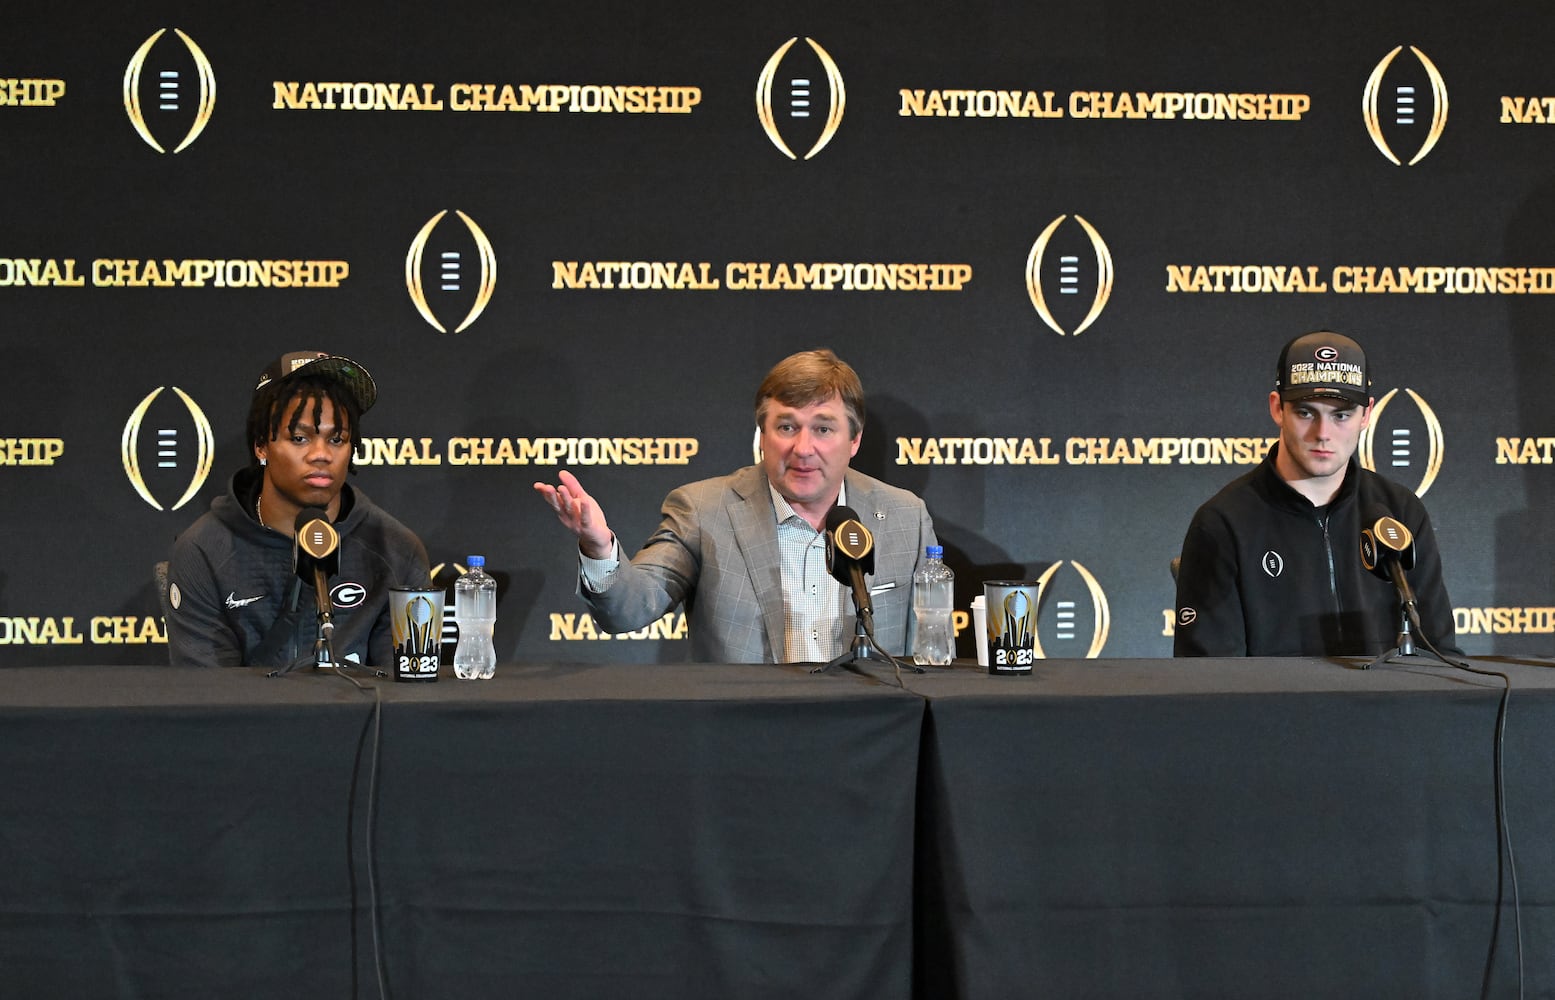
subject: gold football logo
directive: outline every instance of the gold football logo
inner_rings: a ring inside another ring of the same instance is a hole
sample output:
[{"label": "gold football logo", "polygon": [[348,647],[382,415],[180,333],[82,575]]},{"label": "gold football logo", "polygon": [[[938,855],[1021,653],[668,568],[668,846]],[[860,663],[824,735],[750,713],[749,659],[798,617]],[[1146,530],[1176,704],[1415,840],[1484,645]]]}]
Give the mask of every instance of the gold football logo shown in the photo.
[{"label": "gold football logo", "polygon": [[[127,115],[135,130],[146,143],[159,153],[166,153],[166,149],[155,137],[147,124],[141,98],[141,80],[148,55],[167,29],[156,30],[139,48],[128,63],[123,81],[123,99]],[[196,70],[198,93],[193,121],[183,139],[172,152],[176,154],[190,146],[207,126],[213,113],[216,95],[214,71],[206,55],[188,35],[175,27],[175,33],[187,49]],[[178,73],[166,70],[159,81],[159,109],[176,110],[181,102],[169,97],[178,93]]]},{"label": "gold football logo", "polygon": [[[123,430],[121,438],[121,456],[125,472],[135,490],[150,506],[159,511],[167,509],[152,494],[141,468],[139,438],[146,415],[165,387],[157,387],[136,406]],[[177,510],[194,497],[208,478],[214,459],[214,439],[211,425],[199,405],[181,389],[174,385],[173,391],[183,403],[193,423],[196,441],[196,452],[193,472],[181,496],[170,509]],[[169,470],[178,468],[177,458],[179,450],[175,427],[159,430],[157,444],[158,466]]]},{"label": "gold football logo", "polygon": [[[1363,115],[1367,133],[1382,154],[1395,165],[1403,165],[1400,159],[1392,150],[1383,131],[1385,115],[1382,110],[1383,79],[1403,46],[1395,46],[1374,68],[1365,86],[1363,94]],[[1427,134],[1408,165],[1414,166],[1426,157],[1441,137],[1448,116],[1448,97],[1445,83],[1438,69],[1424,53],[1410,45],[1410,50],[1418,60],[1425,73],[1432,101],[1430,122]],[[1416,87],[1401,86],[1396,88],[1393,104],[1393,124],[1406,127],[1416,125]]]},{"label": "gold football logo", "polygon": [[[1106,595],[1096,578],[1079,562],[1071,560],[1071,564],[1084,583],[1091,602],[1093,622],[1091,640],[1084,658],[1095,658],[1099,656],[1110,634],[1110,608]],[[1077,617],[1074,613],[1075,601],[1059,600],[1055,610],[1057,638],[1066,640],[1074,637],[1073,628]],[[1039,618],[1046,603],[1044,599],[1049,583],[1065,562],[1060,559],[1047,568],[1038,579]],[[1042,647],[1040,628],[1034,642],[1036,657],[1048,658]]]},{"label": "gold football logo", "polygon": [[[1034,243],[1029,253],[1026,268],[1027,290],[1034,307],[1046,325],[1060,335],[1070,335],[1055,318],[1044,290],[1043,273],[1044,260],[1055,232],[1069,216],[1061,215],[1048,224]],[[1096,284],[1089,311],[1071,333],[1076,336],[1091,326],[1101,314],[1111,294],[1114,281],[1113,263],[1110,251],[1097,229],[1081,216],[1076,215],[1075,219],[1086,235],[1094,252],[1096,271]],[[1072,294],[1078,291],[1079,257],[1066,257],[1062,260],[1061,294]]]},{"label": "gold football logo", "polygon": [[[798,158],[780,132],[774,110],[773,88],[779,67],[785,56],[798,40],[797,36],[788,40],[772,54],[759,76],[756,97],[757,114],[764,131],[776,147],[792,160]],[[844,113],[846,94],[840,71],[832,58],[817,42],[807,37],[805,41],[819,60],[826,78],[828,93],[828,111],[819,135],[803,158],[807,160],[818,154],[836,134]],[[789,106],[791,118],[809,118],[811,92],[809,79],[790,80]]]},{"label": "gold football logo", "polygon": [[[478,258],[479,272],[475,298],[466,316],[453,332],[459,333],[470,327],[478,318],[490,302],[496,284],[496,257],[491,243],[479,226],[464,212],[456,210],[457,215],[464,223],[473,239]],[[439,332],[448,333],[447,329],[434,313],[428,302],[423,281],[423,258],[429,238],[447,213],[446,208],[428,220],[415,237],[406,256],[405,269],[407,288],[412,301],[423,318]],[[457,269],[459,263],[455,260],[444,260],[445,278],[450,267]],[[445,281],[443,289],[455,288],[459,283],[451,286]],[[457,258],[458,254],[448,253],[445,258]]]},{"label": "gold football logo", "polygon": [[[1417,462],[1414,456],[1418,449],[1413,432],[1406,426],[1395,426],[1389,431],[1390,444],[1385,445],[1391,467],[1398,469],[1422,468],[1420,482],[1413,488],[1417,496],[1424,496],[1436,479],[1442,467],[1444,451],[1444,437],[1441,424],[1434,411],[1424,399],[1412,389],[1404,388],[1405,394],[1414,402],[1424,426],[1426,453],[1423,463]],[[1375,441],[1381,431],[1383,414],[1400,390],[1392,389],[1374,404],[1368,427],[1361,434],[1358,450],[1360,464],[1368,470],[1377,471]]]}]

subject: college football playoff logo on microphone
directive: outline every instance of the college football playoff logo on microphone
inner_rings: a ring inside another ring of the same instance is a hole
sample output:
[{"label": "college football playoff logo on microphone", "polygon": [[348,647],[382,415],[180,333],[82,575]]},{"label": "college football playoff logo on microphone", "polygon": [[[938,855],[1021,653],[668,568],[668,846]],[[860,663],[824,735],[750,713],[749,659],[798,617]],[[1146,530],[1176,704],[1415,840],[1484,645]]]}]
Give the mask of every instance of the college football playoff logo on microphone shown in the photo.
[{"label": "college football playoff logo on microphone", "polygon": [[1112,292],[1114,280],[1112,256],[1099,232],[1083,217],[1075,215],[1076,226],[1057,233],[1068,215],[1060,215],[1049,223],[1031,247],[1026,266],[1027,290],[1033,306],[1045,324],[1060,335],[1078,335],[1091,326],[1102,313]]},{"label": "college football playoff logo on microphone", "polygon": [[1389,407],[1399,393],[1398,389],[1390,390],[1374,404],[1369,425],[1361,434],[1358,450],[1360,463],[1364,468],[1403,482],[1414,479],[1413,489],[1417,496],[1424,496],[1436,479],[1442,468],[1444,451],[1444,437],[1440,421],[1428,403],[1412,389],[1405,388],[1403,392],[1414,405],[1413,412],[1407,407]]},{"label": "college football playoff logo on microphone", "polygon": [[1404,165],[1392,147],[1397,144],[1403,149],[1416,148],[1407,165],[1414,166],[1426,157],[1441,137],[1448,116],[1448,97],[1445,83],[1438,69],[1420,49],[1409,46],[1415,60],[1396,61],[1404,46],[1397,46],[1376,65],[1367,81],[1363,94],[1363,116],[1367,133],[1381,153],[1394,165]]},{"label": "college football playoff logo on microphone", "polygon": [[[464,231],[452,226],[438,228],[447,213],[446,208],[430,218],[416,235],[407,253],[405,263],[406,284],[411,300],[422,317],[439,332],[447,333],[448,329],[437,314],[464,316],[452,332],[461,333],[475,322],[490,302],[496,284],[496,256],[490,241],[471,217],[461,211],[454,212],[464,224]],[[428,260],[435,261],[435,274],[427,275]]]},{"label": "college football playoff logo on microphone", "polygon": [[1065,562],[1060,560],[1048,567],[1038,578],[1038,622],[1034,653],[1040,658],[1096,658],[1104,648],[1110,633],[1110,607],[1105,593],[1093,574],[1077,561],[1068,561],[1075,571],[1073,580],[1068,574],[1058,575]]},{"label": "college football playoff logo on microphone", "polygon": [[[760,73],[756,95],[757,114],[763,129],[774,145],[791,160],[799,159],[793,148],[808,148],[803,158],[807,160],[818,154],[836,135],[844,113],[846,94],[840,70],[827,52],[812,38],[804,38],[807,48],[794,49],[798,38],[792,37],[774,52]],[[823,109],[820,92],[825,87],[825,105]]]},{"label": "college football playoff logo on microphone", "polygon": [[1384,515],[1362,530],[1360,544],[1361,560],[1364,568],[1377,575],[1387,578],[1389,574],[1386,565],[1390,559],[1398,562],[1403,569],[1413,568],[1414,561],[1413,536],[1409,529],[1395,518]]},{"label": "college football playoff logo on microphone", "polygon": [[[156,496],[177,496],[170,509],[177,510],[195,496],[210,474],[214,456],[213,432],[207,417],[193,398],[175,385],[171,390],[178,403],[162,395],[166,387],[159,386],[140,401],[125,424],[121,437],[121,456],[125,472],[136,493],[153,508],[160,511],[169,509]],[[144,432],[148,423],[152,432]]]},{"label": "college football playoff logo on microphone", "polygon": [[158,153],[167,153],[166,147],[156,136],[157,131],[183,136],[172,151],[175,155],[189,147],[207,126],[214,111],[216,90],[214,70],[205,54],[189,35],[175,27],[174,33],[184,46],[158,45],[168,29],[162,28],[149,36],[130,59],[123,81],[123,99],[126,113],[137,134]]}]

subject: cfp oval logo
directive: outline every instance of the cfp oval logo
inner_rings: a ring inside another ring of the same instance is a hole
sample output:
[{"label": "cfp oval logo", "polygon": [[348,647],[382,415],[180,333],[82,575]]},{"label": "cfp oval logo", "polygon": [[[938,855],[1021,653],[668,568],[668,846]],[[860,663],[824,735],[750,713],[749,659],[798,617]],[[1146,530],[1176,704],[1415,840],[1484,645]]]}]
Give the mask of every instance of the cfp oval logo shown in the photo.
[{"label": "cfp oval logo", "polygon": [[[791,160],[798,159],[784,131],[802,147],[808,142],[806,161],[818,154],[836,135],[844,113],[846,93],[839,69],[827,52],[813,39],[805,37],[810,52],[801,50],[785,63],[785,59],[798,40],[797,36],[788,40],[772,54],[759,76],[756,95],[757,114],[763,129],[774,145]],[[817,92],[823,79],[826,87],[827,105],[824,116],[818,107]]]},{"label": "cfp oval logo", "polygon": [[[496,257],[490,241],[474,220],[461,211],[455,210],[471,239],[467,244],[462,238],[464,233],[451,228],[458,238],[444,234],[447,238],[434,239],[434,233],[447,213],[446,208],[429,219],[414,238],[406,257],[406,282],[410,298],[423,318],[439,332],[447,333],[448,329],[438,318],[431,301],[449,308],[457,315],[462,309],[464,318],[452,332],[461,333],[475,322],[490,302],[496,284]],[[425,258],[430,248],[437,263],[437,273],[432,281],[433,299],[429,301],[427,284],[424,280]]]},{"label": "cfp oval logo", "polygon": [[[1440,421],[1428,403],[1414,390],[1406,388],[1402,391],[1414,404],[1414,411],[1388,407],[1398,395],[1399,389],[1392,389],[1374,404],[1369,426],[1362,432],[1358,446],[1360,464],[1367,469],[1407,483],[1407,477],[1416,478],[1414,493],[1423,497],[1437,478],[1443,464],[1444,438]],[[1382,452],[1382,463],[1379,469],[1377,453]]]},{"label": "cfp oval logo", "polygon": [[[181,408],[166,399],[157,404],[166,387],[156,387],[136,406],[122,432],[121,455],[126,474],[137,493],[153,508],[160,511],[168,509],[156,499],[156,494],[179,496],[170,509],[177,510],[195,496],[207,479],[213,464],[214,450],[212,428],[202,409],[187,393],[174,385],[172,392],[182,404]],[[154,439],[143,443],[143,428],[149,422],[154,430]]]},{"label": "cfp oval logo", "polygon": [[[1078,335],[1092,325],[1103,311],[1112,292],[1114,280],[1113,262],[1109,249],[1097,229],[1081,216],[1074,216],[1080,231],[1054,236],[1068,215],[1059,215],[1043,230],[1031,248],[1026,267],[1027,290],[1033,305],[1045,324],[1060,335]],[[1084,267],[1088,260],[1094,260],[1093,269]],[[1084,301],[1087,290],[1090,294],[1088,306]]]},{"label": "cfp oval logo", "polygon": [[[172,29],[183,44],[183,52],[166,45],[153,56],[153,50],[168,29],[156,30],[135,52],[127,66],[123,82],[123,99],[127,116],[140,137],[158,153],[167,153],[166,147],[155,137],[147,116],[148,108],[155,123],[183,129],[183,138],[172,151],[175,155],[189,147],[207,127],[214,110],[216,91],[214,71],[206,55],[188,35],[178,29]],[[154,85],[146,80],[148,76],[155,81]]]},{"label": "cfp oval logo", "polygon": [[[1393,63],[1404,47],[1398,45],[1375,66],[1367,82],[1363,94],[1363,115],[1367,133],[1382,154],[1395,165],[1404,165],[1391,147],[1388,136],[1399,142],[1416,145],[1416,151],[1407,165],[1414,166],[1426,157],[1441,137],[1448,116],[1448,97],[1445,82],[1434,64],[1417,47],[1409,46],[1418,64]],[[1428,96],[1431,106],[1424,106]]]},{"label": "cfp oval logo", "polygon": [[[1034,654],[1043,659],[1049,655],[1044,648],[1044,638],[1060,658],[1097,658],[1104,647],[1110,632],[1110,608],[1104,591],[1094,576],[1079,561],[1069,561],[1081,586],[1077,588],[1071,580],[1060,578],[1058,584],[1052,583],[1064,563],[1061,559],[1047,568],[1038,579],[1038,623]],[[1081,644],[1086,644],[1086,651],[1082,655],[1075,652]]]}]

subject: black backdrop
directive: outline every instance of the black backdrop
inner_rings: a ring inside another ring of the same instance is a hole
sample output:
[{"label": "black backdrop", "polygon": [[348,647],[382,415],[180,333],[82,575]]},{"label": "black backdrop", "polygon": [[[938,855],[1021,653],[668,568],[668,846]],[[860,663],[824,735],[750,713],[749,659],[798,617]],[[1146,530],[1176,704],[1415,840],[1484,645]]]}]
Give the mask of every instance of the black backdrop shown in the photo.
[{"label": "black backdrop", "polygon": [[[1273,430],[1264,403],[1280,343],[1323,325],[1352,334],[1370,349],[1379,399],[1370,453],[1379,469],[1423,491],[1436,523],[1464,648],[1471,653],[1551,653],[1550,422],[1547,274],[1555,179],[1555,75],[1548,58],[1555,11],[1532,4],[1486,12],[1469,5],[1006,3],[868,5],[453,4],[57,4],[10,11],[0,51],[0,326],[9,376],[1,416],[0,662],[156,662],[165,656],[150,568],[244,461],[241,421],[257,371],[280,351],[316,347],[354,356],[377,375],[382,397],[365,423],[356,483],[420,533],[447,584],[465,554],[482,552],[501,580],[498,651],[503,660],[678,660],[683,641],[599,637],[572,594],[574,555],[529,483],[570,466],[599,498],[629,550],[650,532],[667,489],[751,461],[753,387],[789,351],[828,344],[857,366],[871,397],[859,467],[926,497],[966,604],[983,578],[1047,574],[1041,638],[1047,656],[1158,656],[1170,651],[1171,560],[1194,506],[1252,462]],[[731,287],[764,263],[773,283],[815,264],[937,265],[943,290]],[[595,262],[684,262],[718,288],[586,288]],[[340,82],[401,101],[404,85],[439,110],[325,107]],[[458,111],[486,83],[534,98],[530,110]],[[606,98],[667,101],[685,113],[581,110]],[[525,464],[466,464],[470,439],[490,439]],[[1001,105],[1033,115],[933,114]],[[150,261],[166,285],[135,286]],[[795,117],[797,91],[809,91],[812,115]],[[197,261],[221,262],[202,286]]]}]

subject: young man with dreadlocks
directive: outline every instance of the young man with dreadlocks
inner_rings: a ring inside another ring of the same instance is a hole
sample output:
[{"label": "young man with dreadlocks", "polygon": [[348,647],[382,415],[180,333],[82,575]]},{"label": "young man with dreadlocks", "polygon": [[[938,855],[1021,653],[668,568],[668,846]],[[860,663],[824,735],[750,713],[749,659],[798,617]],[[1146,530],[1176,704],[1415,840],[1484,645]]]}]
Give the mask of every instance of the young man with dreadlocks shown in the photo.
[{"label": "young man with dreadlocks", "polygon": [[340,538],[338,571],[332,578],[333,649],[337,660],[384,667],[393,662],[388,606],[390,587],[428,586],[430,563],[418,537],[345,481],[361,417],[376,400],[376,385],[367,371],[349,359],[311,350],[286,354],[272,362],[259,377],[247,421],[246,439],[251,453],[249,466],[233,476],[227,493],[212,500],[211,508],[175,541],[169,563],[169,649],[173,665],[284,667],[312,662],[317,632],[317,603],[312,587],[293,571],[294,530],[298,512],[308,508],[323,508]]}]

